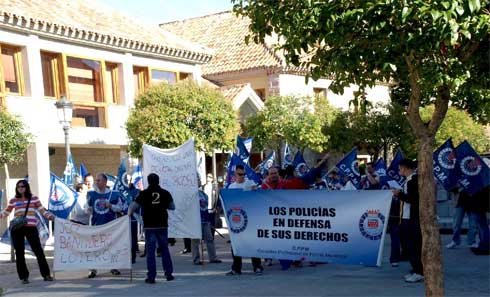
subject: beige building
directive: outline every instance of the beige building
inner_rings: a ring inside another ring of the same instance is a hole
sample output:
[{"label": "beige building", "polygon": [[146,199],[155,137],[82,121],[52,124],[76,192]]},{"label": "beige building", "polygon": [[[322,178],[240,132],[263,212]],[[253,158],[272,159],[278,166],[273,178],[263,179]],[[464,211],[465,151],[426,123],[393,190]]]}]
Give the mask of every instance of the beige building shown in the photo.
[{"label": "beige building", "polygon": [[[73,104],[73,118],[70,139],[73,157],[78,166],[83,161],[90,172],[106,172],[115,174],[121,157],[126,155],[128,140],[125,129],[125,122],[136,95],[152,83],[166,82],[173,83],[189,77],[201,82],[201,65],[211,59],[211,51],[204,47],[182,39],[156,26],[149,26],[120,14],[93,1],[71,0],[2,0],[0,4],[0,102],[8,112],[19,117],[33,136],[32,142],[22,163],[10,167],[10,178],[15,181],[28,175],[34,192],[40,196],[42,202],[46,205],[49,192],[49,171],[61,176],[65,166],[64,134],[57,117],[55,102],[64,94]],[[4,170],[0,170],[0,189],[8,188],[5,179]]]},{"label": "beige building", "polygon": [[[328,90],[331,80],[327,79],[311,80],[305,82],[305,69],[287,66],[284,58],[279,51],[274,51],[274,46],[277,40],[272,37],[267,38],[265,45],[258,45],[252,41],[247,45],[244,38],[249,34],[249,19],[235,16],[232,12],[226,11],[219,13],[173,22],[161,24],[162,28],[183,38],[206,46],[214,50],[213,56],[209,63],[202,66],[202,74],[204,78],[220,86],[228,87],[248,83],[262,100],[272,95],[291,95],[310,96],[319,95],[326,96],[331,104],[344,110],[348,109],[348,102],[355,97],[353,93],[359,89],[355,86],[346,89],[343,95],[338,95]],[[387,85],[381,84],[367,90],[367,99],[373,103],[389,101],[389,91]]]}]

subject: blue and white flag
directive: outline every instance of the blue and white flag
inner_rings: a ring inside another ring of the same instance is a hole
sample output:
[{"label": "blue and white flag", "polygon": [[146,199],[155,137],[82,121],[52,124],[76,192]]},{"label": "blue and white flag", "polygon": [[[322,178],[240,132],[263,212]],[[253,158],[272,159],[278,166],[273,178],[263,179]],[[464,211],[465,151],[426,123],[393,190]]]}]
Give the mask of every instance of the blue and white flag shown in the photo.
[{"label": "blue and white flag", "polygon": [[127,173],[126,161],[127,159],[126,158],[122,160],[118,169],[118,175],[113,187],[113,191],[118,191],[122,196],[124,199],[123,211],[126,212],[127,210],[127,206],[133,201],[133,197],[131,193],[131,191],[128,184]]},{"label": "blue and white flag", "polygon": [[83,162],[80,165],[80,171],[79,169],[80,175],[80,176],[82,179],[89,173],[86,167]]},{"label": "blue and white flag", "polygon": [[358,189],[360,188],[361,184],[361,177],[359,171],[357,157],[357,149],[354,149],[344,157],[336,166],[339,171],[339,175],[343,176],[347,176],[353,185]]},{"label": "blue and white flag", "polygon": [[239,136],[237,136],[237,146],[236,155],[238,155],[244,163],[248,164],[252,145],[252,142],[253,138],[243,138]]},{"label": "blue and white flag", "polygon": [[273,151],[258,165],[261,175],[264,177],[267,171],[274,165],[275,157],[276,156],[275,151]]},{"label": "blue and white flag", "polygon": [[375,162],[374,167],[376,173],[379,179],[379,181],[382,187],[388,180],[392,179],[387,175],[387,168],[386,163],[382,157]]},{"label": "blue and white flag", "polygon": [[397,151],[389,167],[388,166],[387,174],[391,179],[396,181],[401,186],[404,182],[405,178],[399,174],[399,165],[400,161],[404,158],[403,154],[401,150],[397,150]]},{"label": "blue and white flag", "polygon": [[457,158],[457,164],[460,175],[459,183],[464,189],[464,191],[471,195],[474,195],[490,184],[490,169],[487,165],[471,146],[465,139],[455,150]]},{"label": "blue and white flag", "polygon": [[74,163],[72,155],[70,153],[67,163],[65,167],[63,181],[67,186],[73,187],[76,182],[76,178],[78,174],[76,167]]},{"label": "blue and white flag", "polygon": [[239,165],[243,165],[245,169],[246,177],[250,180],[254,181],[256,184],[260,185],[261,183],[261,179],[260,177],[255,171],[242,161],[242,159],[235,154],[233,154],[228,165],[226,181],[226,186],[224,187],[228,188],[230,184],[234,182],[235,180],[235,174],[234,176],[236,166]]},{"label": "blue and white flag", "polygon": [[140,164],[137,164],[135,167],[131,176],[131,181],[135,188],[141,191],[144,189],[143,182],[143,177],[142,170]]},{"label": "blue and white flag", "polygon": [[298,150],[298,151],[296,154],[292,163],[292,167],[293,166],[298,177],[304,176],[310,169],[307,165],[305,160],[301,151]]},{"label": "blue and white flag", "polygon": [[460,176],[458,168],[456,165],[457,161],[457,157],[451,138],[448,138],[433,154],[433,161],[434,175],[442,186],[448,191],[452,190],[458,183],[459,176]]},{"label": "blue and white flag", "polygon": [[104,173],[107,177],[107,185],[112,191],[114,188],[114,186],[116,182],[117,178],[117,177],[112,175],[108,173]]},{"label": "blue and white flag", "polygon": [[50,192],[48,204],[48,210],[56,216],[64,219],[68,218],[69,214],[76,203],[77,202],[78,194],[55,175],[51,172],[51,179]]},{"label": "blue and white flag", "polygon": [[282,168],[285,169],[288,165],[292,165],[293,161],[293,155],[289,146],[287,142],[284,147],[283,157],[282,164]]}]

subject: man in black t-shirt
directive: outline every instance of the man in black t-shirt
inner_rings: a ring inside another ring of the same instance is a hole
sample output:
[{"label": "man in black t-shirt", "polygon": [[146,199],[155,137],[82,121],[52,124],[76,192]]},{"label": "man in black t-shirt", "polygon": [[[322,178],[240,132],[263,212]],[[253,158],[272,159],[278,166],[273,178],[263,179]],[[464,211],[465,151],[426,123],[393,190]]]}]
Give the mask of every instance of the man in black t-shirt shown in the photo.
[{"label": "man in black t-shirt", "polygon": [[128,215],[131,216],[140,206],[143,210],[143,217],[147,255],[147,267],[148,271],[145,283],[155,284],[156,272],[155,250],[157,241],[162,253],[162,263],[167,281],[171,281],[175,278],[172,276],[173,268],[167,242],[168,236],[168,215],[167,210],[174,210],[175,206],[171,194],[167,191],[159,186],[159,179],[158,175],[152,173],[148,175],[148,188],[140,192],[136,199],[129,208]]}]

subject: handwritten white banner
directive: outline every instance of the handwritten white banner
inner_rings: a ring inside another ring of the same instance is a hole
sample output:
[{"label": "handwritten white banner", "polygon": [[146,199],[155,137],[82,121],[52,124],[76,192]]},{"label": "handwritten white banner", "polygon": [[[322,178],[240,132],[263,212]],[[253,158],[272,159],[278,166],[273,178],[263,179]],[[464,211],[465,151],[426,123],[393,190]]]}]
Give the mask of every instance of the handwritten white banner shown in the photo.
[{"label": "handwritten white banner", "polygon": [[160,186],[170,192],[173,198],[176,208],[174,211],[168,211],[169,215],[169,237],[178,238],[188,238],[201,239],[201,229],[197,177],[196,155],[194,147],[194,141],[191,139],[179,147],[172,149],[161,149],[148,145],[143,145],[143,172],[145,187],[147,186],[147,177],[150,173],[154,173],[158,175],[160,179]]},{"label": "handwritten white banner", "polygon": [[55,271],[62,271],[86,269],[131,269],[130,221],[128,216],[124,216],[106,224],[98,226],[87,226],[78,224],[56,217],[55,222],[54,262],[53,266]]}]

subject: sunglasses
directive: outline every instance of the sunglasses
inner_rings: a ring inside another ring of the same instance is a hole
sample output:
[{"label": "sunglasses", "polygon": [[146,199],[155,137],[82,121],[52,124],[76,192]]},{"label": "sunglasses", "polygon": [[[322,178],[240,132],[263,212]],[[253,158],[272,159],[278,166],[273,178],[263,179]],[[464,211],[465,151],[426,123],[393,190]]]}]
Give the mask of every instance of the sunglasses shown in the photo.
[{"label": "sunglasses", "polygon": [[244,176],[246,174],[244,173],[235,173],[239,176]]}]

